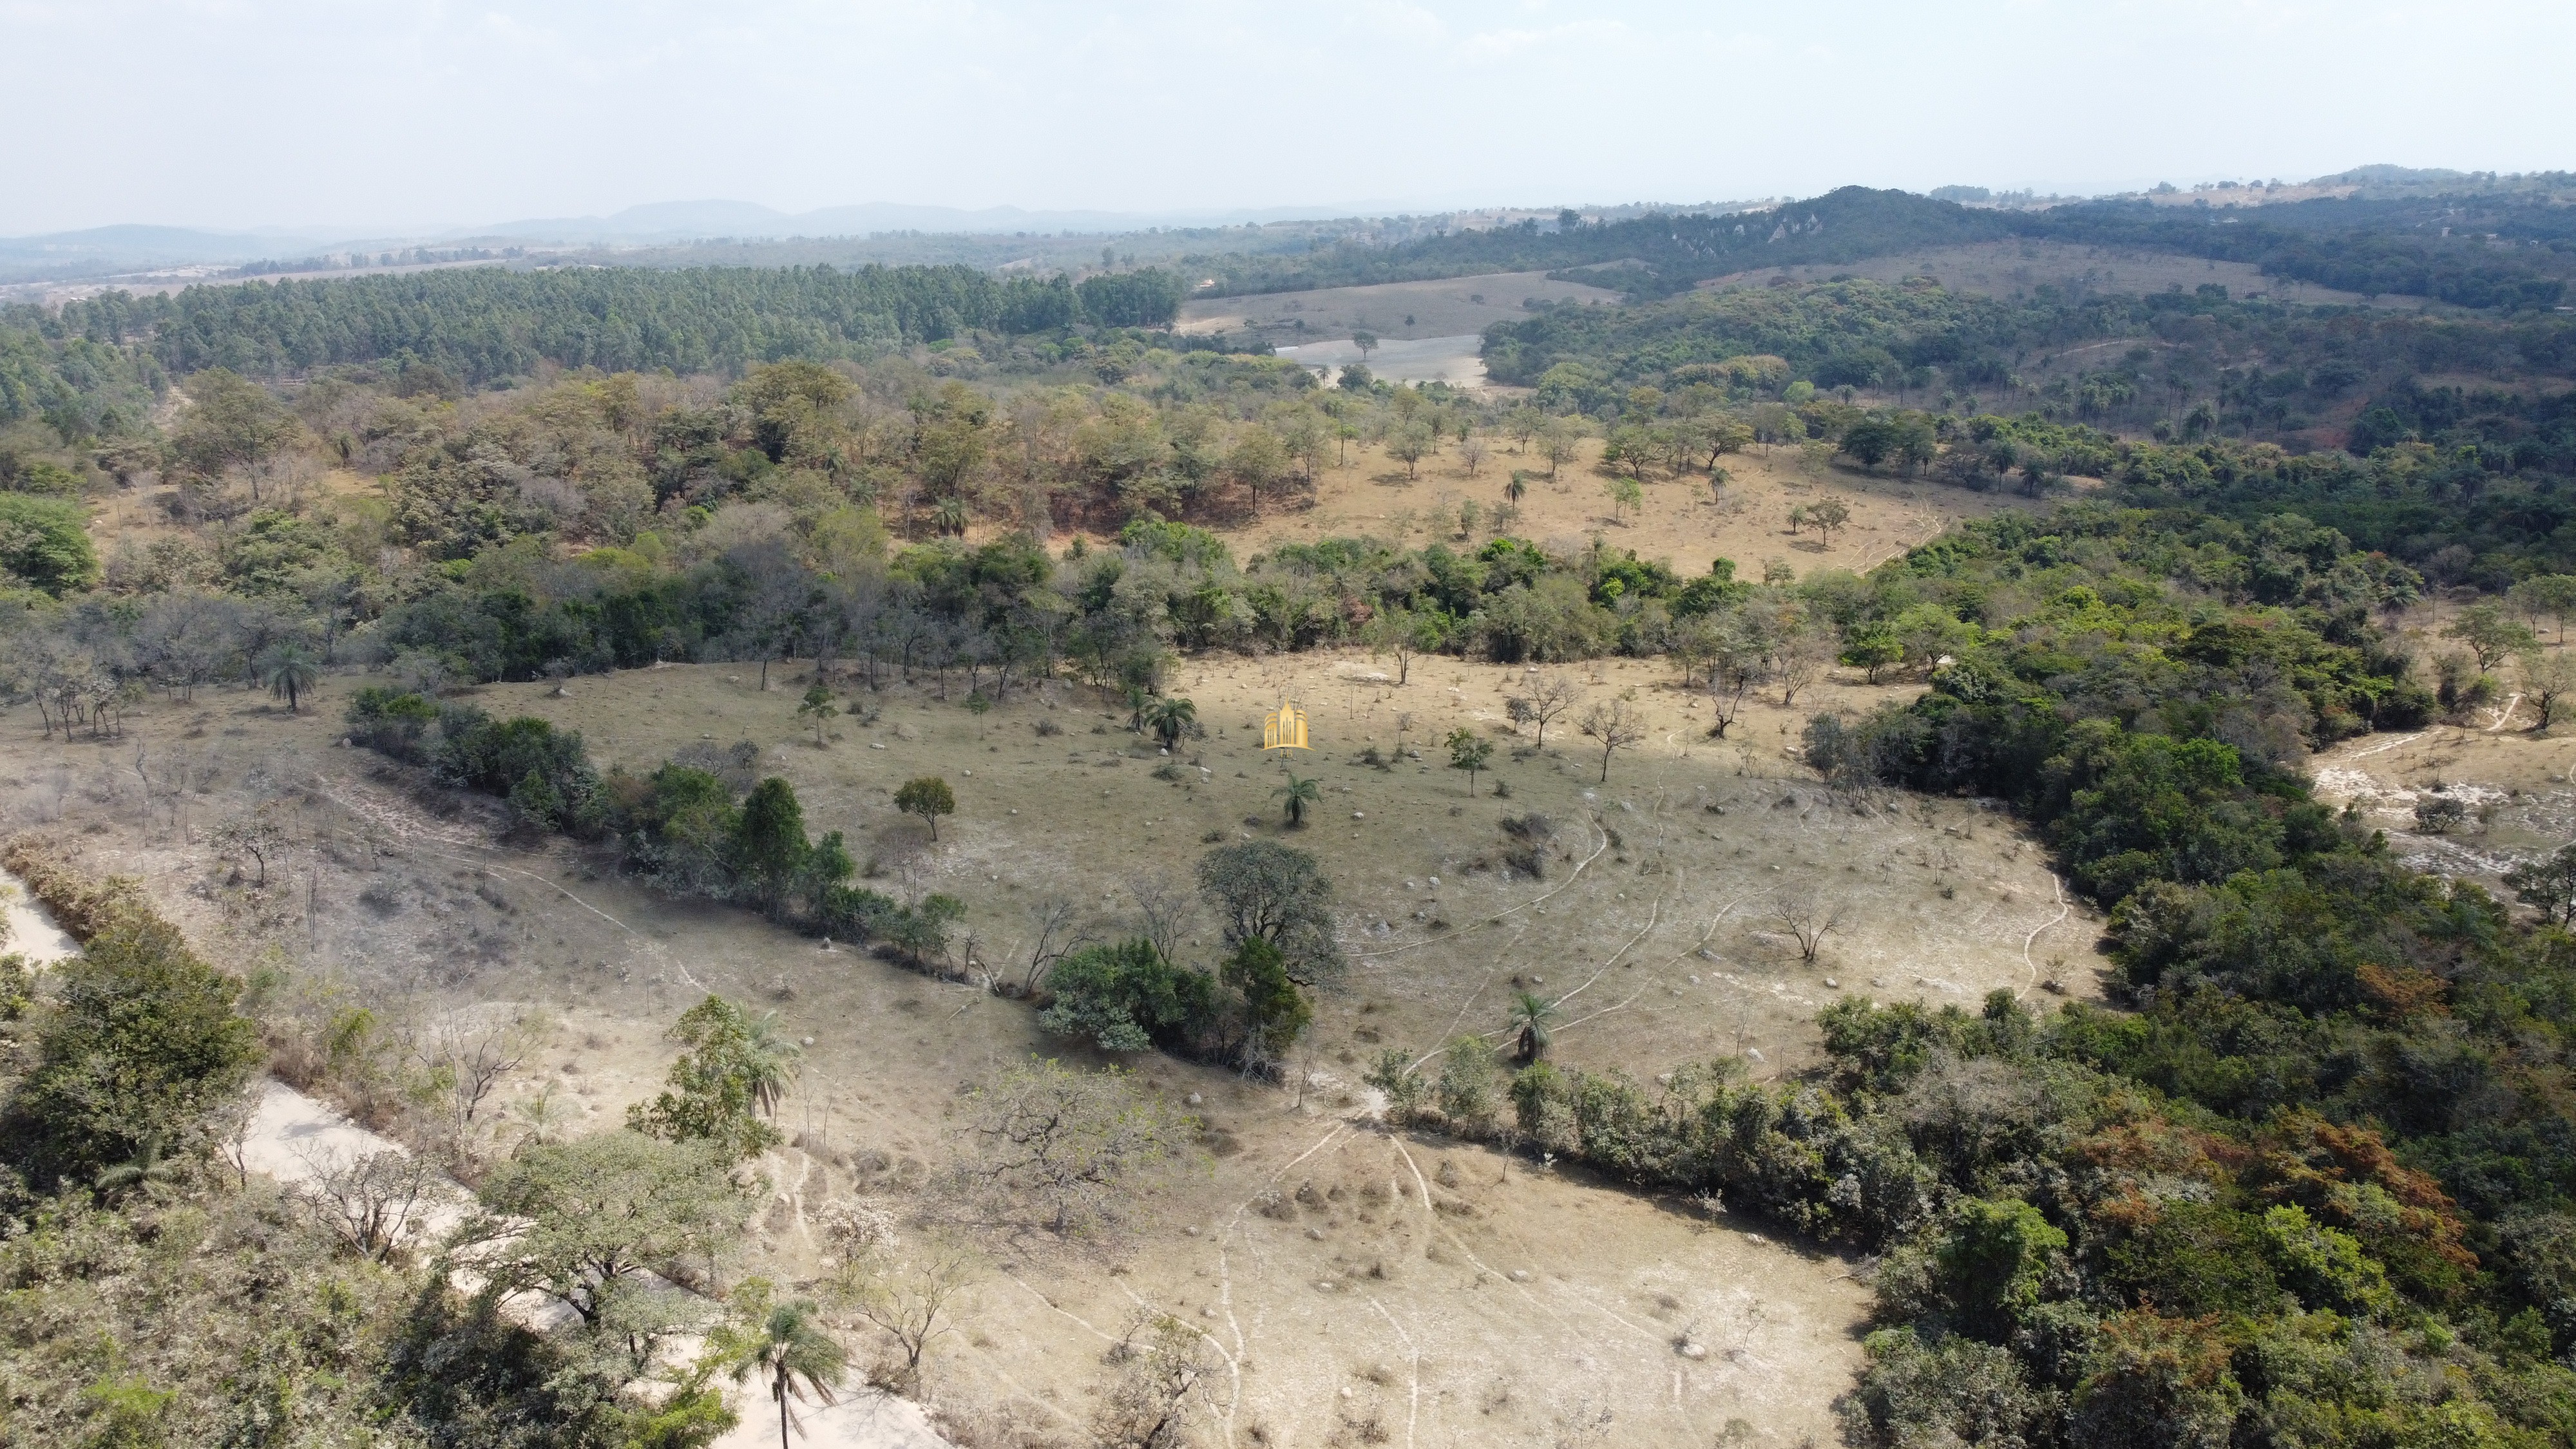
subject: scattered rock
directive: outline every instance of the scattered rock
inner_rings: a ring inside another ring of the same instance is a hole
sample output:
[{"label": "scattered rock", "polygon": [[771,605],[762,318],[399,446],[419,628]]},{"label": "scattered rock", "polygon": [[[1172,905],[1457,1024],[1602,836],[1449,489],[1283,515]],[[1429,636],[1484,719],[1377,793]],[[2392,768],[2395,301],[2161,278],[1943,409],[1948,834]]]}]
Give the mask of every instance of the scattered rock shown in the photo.
[{"label": "scattered rock", "polygon": [[1186,1099],[1189,1105],[1195,1107],[1203,1103],[1203,1095],[1197,1092],[1191,1092]]},{"label": "scattered rock", "polygon": [[1758,1064],[1763,1063],[1766,1059],[1758,1048],[1747,1048],[1745,1055],[1752,1061]]},{"label": "scattered rock", "polygon": [[1831,989],[1839,989],[1839,983],[1837,979],[1832,977],[1826,977],[1823,983],[1826,988]]},{"label": "scattered rock", "polygon": [[1677,1352],[1683,1357],[1694,1360],[1704,1359],[1707,1355],[1707,1349],[1698,1343],[1685,1340],[1677,1345]]},{"label": "scattered rock", "polygon": [[[869,748],[882,750],[888,748],[883,742],[871,742]],[[711,736],[706,737],[711,739]]]},{"label": "scattered rock", "polygon": [[1509,1277],[1516,1282],[1529,1282],[1532,1276],[1527,1269],[1515,1269],[1510,1272]]}]

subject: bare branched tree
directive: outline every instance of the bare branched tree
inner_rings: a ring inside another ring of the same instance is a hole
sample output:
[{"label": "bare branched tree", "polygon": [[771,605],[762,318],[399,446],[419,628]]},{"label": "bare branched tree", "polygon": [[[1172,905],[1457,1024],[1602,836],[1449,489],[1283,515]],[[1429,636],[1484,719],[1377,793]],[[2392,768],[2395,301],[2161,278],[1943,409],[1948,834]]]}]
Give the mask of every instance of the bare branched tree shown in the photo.
[{"label": "bare branched tree", "polygon": [[1617,749],[1631,746],[1643,740],[1646,732],[1642,715],[1623,699],[1615,699],[1604,704],[1595,704],[1587,713],[1580,726],[1581,732],[1594,740],[1602,750],[1601,782],[1605,783],[1612,756]]},{"label": "bare branched tree", "polygon": [[1823,631],[1798,620],[1790,620],[1773,638],[1767,662],[1769,679],[1781,688],[1782,708],[1793,707],[1798,694],[1814,683],[1823,673],[1833,656],[1832,644]]},{"label": "bare branched tree", "polygon": [[1073,931],[1078,909],[1072,901],[1061,898],[1047,898],[1034,907],[1031,914],[1036,933],[1020,989],[1021,996],[1032,995],[1056,964],[1082,944],[1082,938]]},{"label": "bare branched tree", "polygon": [[1170,878],[1146,875],[1133,878],[1127,887],[1139,913],[1141,934],[1153,944],[1164,960],[1178,962],[1180,949],[1196,911],[1197,894]]},{"label": "bare branched tree", "polygon": [[961,1205],[998,1225],[1010,1225],[1034,1213],[1036,1225],[1062,1238],[1112,1226],[1184,1151],[1198,1124],[1138,1088],[1128,1073],[1115,1069],[1090,1072],[1045,1059],[1007,1068],[973,1088],[960,1158],[952,1174]]},{"label": "bare branched tree", "polygon": [[267,866],[283,861],[290,837],[284,825],[271,810],[263,808],[233,815],[218,825],[211,838],[218,850],[229,857],[247,856],[255,863],[257,874],[255,885],[264,888]]},{"label": "bare branched tree", "polygon": [[292,1192],[352,1249],[380,1261],[388,1261],[438,1208],[456,1199],[456,1193],[437,1167],[426,1158],[395,1148],[352,1154],[333,1146],[301,1154],[313,1176],[295,1185]]},{"label": "bare branched tree", "polygon": [[483,1107],[500,1082],[523,1063],[538,1034],[524,1015],[504,1023],[475,1025],[448,1022],[408,1036],[407,1047],[425,1082],[439,1089],[439,1104],[445,1117],[441,1125],[451,1150],[461,1159],[468,1153]]},{"label": "bare branched tree", "polygon": [[1191,1426],[1209,1407],[1209,1384],[1217,1369],[1206,1339],[1195,1329],[1170,1315],[1158,1315],[1148,1324],[1138,1326],[1113,1352],[1121,1367],[1094,1418],[1094,1442],[1146,1449],[1179,1449],[1192,1441]]},{"label": "bare branched tree", "polygon": [[1817,960],[1824,939],[1844,925],[1845,909],[1839,902],[1829,902],[1805,892],[1784,892],[1773,897],[1770,907],[1771,917],[1790,932],[1799,946],[1802,961],[1811,964]]},{"label": "bare branched tree", "polygon": [[917,1389],[923,1357],[932,1343],[955,1330],[953,1315],[959,1299],[980,1277],[978,1256],[962,1246],[934,1241],[917,1242],[909,1253],[888,1239],[871,1250],[845,1257],[823,1287],[827,1304],[881,1331],[890,1339],[899,1362],[877,1376],[881,1387],[904,1393]]},{"label": "bare branched tree", "polygon": [[1583,693],[1582,687],[1571,677],[1561,672],[1543,677],[1528,693],[1510,701],[1509,712],[1516,727],[1522,723],[1533,723],[1536,731],[1533,748],[1544,749],[1544,732],[1550,721],[1563,714],[1579,701]]}]

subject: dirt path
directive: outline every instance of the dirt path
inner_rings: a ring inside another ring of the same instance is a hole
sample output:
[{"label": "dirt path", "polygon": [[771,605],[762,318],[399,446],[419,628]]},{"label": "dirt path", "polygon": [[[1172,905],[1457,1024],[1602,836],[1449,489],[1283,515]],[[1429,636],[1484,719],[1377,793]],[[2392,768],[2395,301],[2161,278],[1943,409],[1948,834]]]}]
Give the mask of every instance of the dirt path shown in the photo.
[{"label": "dirt path", "polygon": [[78,943],[65,933],[15,874],[0,870],[0,902],[5,902],[6,934],[0,938],[0,950],[25,957],[33,965],[47,965],[78,952]]}]

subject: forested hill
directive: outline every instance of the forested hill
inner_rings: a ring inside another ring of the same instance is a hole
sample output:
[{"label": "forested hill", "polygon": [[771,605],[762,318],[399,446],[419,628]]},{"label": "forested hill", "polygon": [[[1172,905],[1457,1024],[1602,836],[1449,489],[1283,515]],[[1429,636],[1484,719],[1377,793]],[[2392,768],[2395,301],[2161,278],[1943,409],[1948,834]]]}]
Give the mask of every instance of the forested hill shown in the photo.
[{"label": "forested hill", "polygon": [[1153,268],[1091,277],[1077,286],[1064,278],[1000,277],[965,266],[883,268],[572,269],[545,271],[458,269],[404,275],[191,288],[172,296],[107,295],[67,305],[57,314],[25,306],[0,314],[0,330],[36,335],[58,350],[68,342],[139,350],[160,367],[178,375],[218,366],[261,377],[408,355],[477,383],[530,372],[540,362],[608,370],[729,371],[763,361],[867,356],[890,345],[941,340],[972,330],[1030,334],[1086,323],[1112,327],[1159,325],[1173,319],[1181,291],[1173,274]]},{"label": "forested hill", "polygon": [[2366,294],[2420,295],[2466,307],[2518,310],[2554,306],[2576,268],[2576,210],[2529,198],[2488,196],[2375,201],[2322,200],[2245,210],[2102,203],[2023,212],[1978,209],[1898,191],[1848,187],[1766,211],[1649,216],[1599,225],[1575,221],[1453,233],[1386,248],[1347,243],[1307,255],[1190,257],[1184,269],[1216,283],[1200,295],[1230,295],[1525,270],[1602,269],[1588,278],[1648,298],[1675,294],[1711,278],[1764,267],[1844,263],[1941,246],[2013,238],[2128,247],[2252,263],[2270,273]]},{"label": "forested hill", "polygon": [[1452,233],[1391,247],[1345,243],[1301,257],[1231,255],[1188,258],[1185,269],[1217,284],[1198,295],[1227,295],[1346,286],[1502,271],[1551,270],[1625,263],[1616,283],[1653,296],[1683,289],[1699,280],[1761,266],[1848,262],[1924,247],[2001,238],[2015,234],[2019,220],[2011,213],[1970,208],[1897,191],[1854,186],[1764,212],[1656,215],[1604,224],[1565,224],[1547,231],[1531,220],[1514,227]]}]

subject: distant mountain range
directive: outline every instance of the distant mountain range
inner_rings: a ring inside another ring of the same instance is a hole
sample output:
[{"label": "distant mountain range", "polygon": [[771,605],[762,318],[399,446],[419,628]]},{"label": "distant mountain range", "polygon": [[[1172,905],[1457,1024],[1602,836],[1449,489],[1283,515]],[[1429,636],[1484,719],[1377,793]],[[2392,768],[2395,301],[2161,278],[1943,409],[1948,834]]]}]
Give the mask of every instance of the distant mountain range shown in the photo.
[{"label": "distant mountain range", "polygon": [[759,239],[852,236],[898,231],[956,234],[1009,234],[1021,232],[1127,233],[1159,226],[1199,227],[1357,215],[1352,208],[1311,207],[1159,213],[1135,213],[1089,210],[1026,210],[1012,206],[977,209],[874,203],[789,213],[752,203],[724,199],[643,204],[603,217],[536,219],[510,222],[455,234],[578,243],[655,242],[712,238]]},{"label": "distant mountain range", "polygon": [[995,208],[978,209],[875,203],[791,213],[748,202],[714,199],[646,204],[604,216],[524,219],[486,225],[433,229],[398,237],[355,237],[318,230],[221,231],[170,226],[122,225],[0,239],[0,282],[102,277],[148,270],[490,243],[543,247],[654,245],[709,239],[753,240],[863,236],[894,231],[982,236],[1039,233],[1125,234],[1160,227],[1201,227],[1372,214],[1396,208],[1298,207],[1161,213]]},{"label": "distant mountain range", "polygon": [[[968,209],[880,202],[791,213],[750,202],[712,199],[641,204],[606,216],[523,219],[486,225],[430,229],[396,237],[355,237],[314,229],[230,231],[149,225],[119,225],[0,240],[0,283],[84,281],[145,273],[330,257],[428,261],[428,250],[485,248],[467,255],[500,254],[503,249],[664,247],[720,239],[735,242],[862,237],[890,233],[993,237],[1029,233],[1113,236],[1149,230],[1387,216],[1406,210],[1401,203],[1148,213],[1087,210]],[[2576,178],[2562,172],[2518,176],[2373,165],[2305,184],[2353,186],[2361,197],[2417,197],[2433,194],[2576,190]],[[1984,201],[1983,188],[1947,187],[1933,193],[1946,199]],[[2074,198],[2023,198],[2023,205]]]}]

